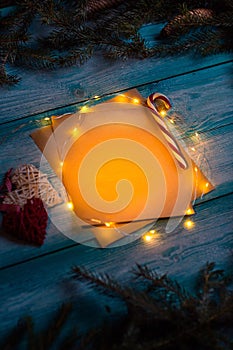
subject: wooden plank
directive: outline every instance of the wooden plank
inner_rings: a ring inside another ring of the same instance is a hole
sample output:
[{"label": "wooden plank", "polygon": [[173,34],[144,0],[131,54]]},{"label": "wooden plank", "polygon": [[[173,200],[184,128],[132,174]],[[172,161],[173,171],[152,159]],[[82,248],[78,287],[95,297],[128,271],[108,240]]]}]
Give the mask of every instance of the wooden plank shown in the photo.
[{"label": "wooden plank", "polygon": [[157,232],[152,241],[146,242],[141,239],[131,244],[113,249],[95,249],[83,246],[77,246],[52,254],[0,271],[1,289],[0,297],[1,335],[16,323],[18,318],[22,315],[30,314],[34,316],[40,326],[46,324],[46,320],[62,302],[73,299],[75,303],[75,324],[81,329],[92,326],[106,314],[105,305],[110,305],[112,309],[119,308],[119,304],[115,304],[101,297],[88,287],[77,284],[70,279],[70,269],[74,264],[84,266],[93,271],[109,273],[123,282],[129,281],[129,272],[136,262],[142,264],[147,263],[148,267],[154,268],[161,273],[167,273],[191,289],[192,283],[198,271],[207,261],[217,261],[218,267],[226,268],[232,251],[233,243],[232,229],[233,209],[233,194],[220,198],[197,207],[197,214],[193,219],[195,226],[192,230],[186,231],[182,226],[170,233],[163,233],[163,223],[157,227]]},{"label": "wooden plank", "polygon": [[[233,128],[231,119],[233,110],[232,97],[232,83],[229,76],[233,64],[225,64],[184,75],[186,72],[222,62],[230,58],[227,54],[206,58],[198,62],[188,56],[179,58],[155,59],[144,61],[117,62],[110,65],[97,56],[80,69],[74,68],[50,74],[39,72],[33,75],[29,72],[23,72],[25,79],[19,86],[9,90],[3,90],[0,99],[2,112],[0,121],[10,121],[33,113],[82,100],[90,96],[104,94],[155,80],[159,83],[143,85],[140,89],[144,96],[156,90],[167,94],[172,100],[178,112],[184,115],[186,137],[198,131],[202,141],[196,145],[197,154],[204,154],[209,163],[211,179],[217,187],[202,203],[196,206],[197,214],[192,218],[196,226],[190,231],[186,231],[181,224],[177,229],[170,233],[165,233],[166,221],[159,221],[156,226],[157,232],[151,242],[145,242],[141,239],[123,247],[101,250],[79,245],[67,239],[50,223],[45,245],[40,248],[34,248],[10,240],[5,236],[1,236],[0,241],[1,266],[0,277],[0,304],[1,326],[0,335],[16,323],[19,316],[30,313],[37,318],[38,323],[42,326],[58,305],[71,298],[75,301],[74,324],[83,329],[96,324],[96,313],[99,320],[106,315],[105,305],[110,302],[88,288],[78,285],[69,279],[70,266],[74,264],[82,265],[99,272],[107,272],[124,282],[129,279],[128,271],[136,263],[145,263],[162,273],[167,272],[190,287],[197,272],[207,260],[217,262],[219,266],[225,268],[231,255],[233,245],[232,232],[233,207],[232,194],[232,170],[231,144]],[[28,118],[23,129],[19,130],[1,145],[0,168],[1,176],[9,167],[28,162],[39,166],[41,154],[28,136],[33,127],[32,118]],[[22,125],[22,121],[15,121],[1,128],[0,132],[4,137]],[[151,42],[153,33],[152,27],[148,26],[143,29]],[[120,304],[110,303],[112,308],[118,309]],[[178,74],[183,76],[171,77]],[[51,181],[56,179],[50,176]]]},{"label": "wooden plank", "polygon": [[[187,144],[190,145],[191,135],[198,131],[200,134],[201,143],[195,144],[196,140],[194,137],[195,154],[191,153],[196,161],[196,156],[201,155],[202,159],[203,170],[218,187],[207,198],[214,198],[231,191],[232,177],[232,162],[231,151],[232,125],[226,126],[231,120],[233,108],[233,102],[231,97],[232,91],[228,73],[231,68],[230,64],[221,66],[197,72],[197,73],[171,79],[165,83],[164,82],[154,86],[148,85],[140,92],[145,96],[153,91],[158,90],[168,95],[172,100],[177,112],[184,116],[184,123],[178,123],[178,133],[184,130]],[[32,163],[38,167],[40,164],[41,154],[29,136],[35,125],[32,117],[24,121],[15,121],[3,126],[0,131],[0,140],[8,135],[8,138],[1,146],[2,151],[0,157],[0,174],[2,179],[5,172],[11,167],[15,167],[24,163]],[[1,266],[5,266],[36,257],[75,244],[60,233],[50,224],[48,228],[48,235],[44,246],[40,248],[32,248],[24,244],[19,246],[18,242],[14,241],[9,242],[9,238],[5,236],[1,236]],[[48,172],[52,181],[54,180],[48,167]],[[209,161],[209,168],[206,167],[206,161]],[[15,130],[15,133],[10,133]]]},{"label": "wooden plank", "polygon": [[[29,135],[34,128],[29,125],[26,129],[22,128],[22,129],[15,128],[15,133],[10,134],[8,130],[2,134],[2,139],[6,136],[6,140],[1,144],[2,151],[0,155],[0,165],[1,163],[0,173],[1,179],[4,174],[10,167],[14,167],[14,168],[23,163],[32,163],[38,167],[40,166],[41,154]],[[211,156],[212,147],[216,146],[224,150],[225,154],[221,162],[227,161],[231,162],[230,151],[230,146],[228,143],[230,139],[232,131],[232,124],[229,125],[218,127],[205,132],[201,132],[201,127],[194,129],[194,131],[187,129],[187,138],[185,135],[184,141],[188,149],[190,145],[195,146],[198,155],[204,148],[206,153],[208,150],[208,156],[215,165],[211,166],[213,171],[214,171],[218,157],[214,161],[213,153]],[[198,130],[199,134],[198,139],[192,137],[193,133]],[[221,113],[216,112],[215,116],[221,118]],[[195,153],[192,154],[195,161]],[[212,136],[214,140],[211,140]]]},{"label": "wooden plank", "polygon": [[[28,115],[67,105],[76,102],[98,95],[115,92],[124,89],[128,89],[152,81],[159,81],[178,74],[183,74],[188,72],[224,62],[233,58],[227,54],[216,55],[197,59],[190,55],[180,57],[154,58],[146,59],[142,61],[131,59],[127,61],[110,62],[103,59],[102,55],[98,53],[84,65],[81,67],[74,67],[51,72],[25,70],[18,68],[10,68],[10,73],[22,76],[22,80],[18,85],[13,88],[9,88],[1,89],[0,103],[1,107],[1,120],[11,120]],[[161,29],[163,25],[149,25],[142,28],[142,36],[148,41],[148,45],[152,45],[155,37]]]},{"label": "wooden plank", "polygon": [[[233,124],[207,132],[201,134],[203,142],[196,146],[196,155],[206,155],[200,165],[203,166],[203,170],[209,177],[216,187],[215,190],[203,198],[200,202],[207,200],[214,199],[229,193],[232,191],[232,184],[233,162],[231,155],[231,142],[233,135]],[[47,231],[47,237],[44,244],[41,248],[35,248],[23,243],[20,245],[18,241],[11,239],[5,235],[0,236],[1,267],[7,266],[22,261],[50,253],[54,251],[75,245],[75,243],[67,238],[55,228],[50,221]],[[39,166],[40,157],[41,155],[39,151],[28,136],[28,132],[21,134],[21,142],[22,148],[13,143],[8,146],[5,151],[7,158],[4,156],[1,160],[1,171],[6,172],[10,167],[14,167],[22,163],[32,163]],[[58,219],[61,220],[61,215],[66,216],[60,212]],[[208,159],[208,167],[206,167],[205,159]],[[49,178],[53,182],[57,178]],[[26,148],[27,152],[24,151]]]},{"label": "wooden plank", "polygon": [[[182,115],[187,127],[201,131],[231,122],[231,118],[233,109],[231,80],[230,76],[232,68],[232,63],[221,65],[197,71],[197,72],[171,78],[167,80],[154,83],[146,83],[138,89],[143,97],[147,97],[152,92],[158,91],[167,95],[171,100],[174,109],[178,114]],[[82,104],[78,103],[73,105],[68,104],[64,107],[59,109],[53,109],[40,114],[33,116],[25,114],[20,116],[16,119],[13,115],[6,118],[0,116],[0,125],[3,124],[0,133],[6,133],[5,128],[16,128],[23,123],[32,122],[32,120],[40,120],[41,118],[53,115],[60,115],[69,112],[73,112],[79,110]],[[106,100],[107,97],[100,100],[88,102],[92,104],[97,102]],[[116,95],[113,92],[109,97],[110,98]],[[1,107],[3,111],[5,107],[3,103]],[[15,100],[15,106],[20,103]],[[12,123],[8,126],[4,124],[9,124],[12,119]]]},{"label": "wooden plank", "polygon": [[[165,94],[170,98],[175,112],[182,117],[186,127],[187,136],[192,132],[198,131],[202,132],[208,130],[219,127],[232,122],[233,110],[232,87],[232,63],[224,65],[173,78],[153,84],[148,84],[138,89],[143,96],[147,96],[153,92],[158,91]],[[181,123],[177,123],[182,125],[182,119]]]}]

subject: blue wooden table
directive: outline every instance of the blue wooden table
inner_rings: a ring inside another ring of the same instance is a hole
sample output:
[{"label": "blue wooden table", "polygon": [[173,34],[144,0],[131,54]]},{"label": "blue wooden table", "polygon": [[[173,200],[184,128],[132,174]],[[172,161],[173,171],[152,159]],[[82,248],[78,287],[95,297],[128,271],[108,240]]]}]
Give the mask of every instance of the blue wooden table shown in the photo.
[{"label": "blue wooden table", "polygon": [[[12,73],[17,73],[22,76],[22,81],[15,87],[2,89],[0,93],[0,142],[0,171],[1,179],[9,168],[28,163],[38,166],[42,155],[29,135],[42,123],[45,117],[62,114],[80,108],[84,102],[96,95],[114,97],[116,94],[136,87],[144,98],[156,90],[170,97],[177,112],[184,119],[183,130],[187,132],[186,142],[197,131],[202,141],[197,146],[197,152],[205,152],[205,157],[208,162],[208,176],[216,188],[196,204],[195,209],[196,213],[192,219],[195,225],[190,231],[183,226],[185,218],[171,234],[164,231],[164,221],[157,221],[157,235],[149,242],[139,239],[130,244],[118,248],[98,249],[79,244],[69,239],[63,234],[49,220],[46,239],[43,247],[37,248],[13,239],[1,231],[0,241],[0,337],[17,323],[18,318],[24,315],[32,315],[39,326],[44,325],[62,303],[69,300],[75,300],[73,322],[83,329],[93,326],[107,315],[106,306],[107,301],[89,288],[78,284],[69,278],[72,265],[80,265],[97,272],[105,272],[126,283],[130,277],[129,271],[136,263],[145,264],[161,273],[167,273],[191,289],[199,270],[208,261],[214,261],[221,267],[228,270],[233,247],[233,196],[232,187],[233,163],[232,150],[233,128],[233,106],[232,79],[233,73],[232,56],[222,54],[204,58],[189,56],[159,58],[151,58],[143,61],[133,60],[110,63],[97,55],[80,68],[75,67],[50,73],[12,69]],[[141,29],[142,34],[149,43],[153,44],[155,35],[161,29],[160,25],[148,25]],[[118,304],[112,304],[111,308],[117,312]]]}]

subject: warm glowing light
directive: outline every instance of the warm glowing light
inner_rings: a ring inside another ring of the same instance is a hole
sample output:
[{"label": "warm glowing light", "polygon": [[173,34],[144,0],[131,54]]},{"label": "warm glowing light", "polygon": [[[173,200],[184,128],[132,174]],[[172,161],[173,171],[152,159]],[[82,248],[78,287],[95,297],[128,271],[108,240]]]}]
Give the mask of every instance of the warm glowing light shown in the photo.
[{"label": "warm glowing light", "polygon": [[73,203],[71,202],[67,202],[67,205],[68,209],[72,210],[73,208]]},{"label": "warm glowing light", "polygon": [[105,226],[108,227],[108,228],[113,226],[115,224],[112,222],[105,222]]},{"label": "warm glowing light", "polygon": [[198,168],[196,167],[194,167],[195,172],[198,172]]},{"label": "warm glowing light", "polygon": [[168,120],[170,121],[170,123],[174,124],[174,120],[172,119]]},{"label": "warm glowing light", "polygon": [[78,134],[78,128],[76,126],[72,131],[72,133],[74,136]]},{"label": "warm glowing light", "polygon": [[195,148],[193,147],[190,148],[192,149],[190,150],[195,151]]},{"label": "warm glowing light", "polygon": [[149,242],[153,239],[152,238],[149,234],[147,234],[143,236],[143,239],[148,242]]},{"label": "warm glowing light", "polygon": [[190,215],[194,213],[194,210],[190,208],[188,209],[187,209],[185,213],[186,215]]},{"label": "warm glowing light", "polygon": [[198,132],[195,132],[195,136],[198,137],[199,136]]},{"label": "warm glowing light", "polygon": [[167,113],[165,110],[162,110],[159,112],[162,117],[165,117]]},{"label": "warm glowing light", "polygon": [[135,98],[133,99],[133,103],[138,104],[140,102],[139,99]]},{"label": "warm glowing light", "polygon": [[209,183],[208,182],[205,184],[206,188],[210,187],[209,186]]},{"label": "warm glowing light", "polygon": [[193,221],[191,220],[186,220],[183,225],[185,229],[190,230],[193,228],[194,228],[195,225]]},{"label": "warm glowing light", "polygon": [[60,163],[61,168],[63,166],[64,162],[62,160]]},{"label": "warm glowing light", "polygon": [[97,95],[96,96],[95,94],[94,99],[99,99],[101,97]]},{"label": "warm glowing light", "polygon": [[51,119],[49,117],[45,117],[44,119],[45,121],[49,121]]},{"label": "warm glowing light", "polygon": [[155,229],[151,229],[151,230],[145,233],[142,237],[144,241],[149,242],[156,236],[154,236],[156,232],[156,231]]},{"label": "warm glowing light", "polygon": [[89,109],[88,106],[85,105],[81,107],[80,112],[82,113],[86,113],[88,110]]}]

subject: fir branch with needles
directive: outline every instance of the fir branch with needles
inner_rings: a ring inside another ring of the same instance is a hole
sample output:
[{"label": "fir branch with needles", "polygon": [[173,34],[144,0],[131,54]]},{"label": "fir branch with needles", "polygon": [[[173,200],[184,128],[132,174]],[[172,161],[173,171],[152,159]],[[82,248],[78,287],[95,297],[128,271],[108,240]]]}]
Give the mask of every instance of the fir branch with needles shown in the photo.
[{"label": "fir branch with needles", "polygon": [[[17,349],[26,337],[27,349],[30,350],[42,350],[51,349],[56,341],[59,337],[62,329],[66,322],[71,312],[72,307],[71,303],[66,303],[61,306],[47,328],[42,331],[38,332],[35,331],[35,327],[33,319],[30,317],[24,317],[18,321],[18,323],[4,340],[1,344],[1,350],[13,350]],[[78,337],[77,333],[73,329],[68,336],[62,339],[59,346],[60,349],[68,349],[69,347],[64,346],[71,346],[77,341]]]},{"label": "fir branch with needles", "polygon": [[137,265],[133,270],[133,278],[129,285],[125,285],[116,281],[107,274],[98,274],[77,266],[73,266],[71,278],[78,283],[84,283],[111,299],[117,297],[125,303],[126,308],[122,308],[122,314],[115,318],[110,308],[111,320],[83,334],[78,334],[75,329],[66,330],[66,336],[61,332],[70,315],[71,304],[64,304],[58,312],[54,319],[44,331],[35,332],[33,320],[29,317],[18,323],[17,327],[6,338],[1,348],[5,350],[15,350],[27,337],[28,349],[38,350],[53,349],[55,344],[58,350],[70,349],[89,350],[143,350],[197,350],[231,350],[233,343],[232,333],[233,329],[233,300],[232,281],[222,269],[217,269],[214,263],[207,263],[200,272],[196,285],[196,293],[190,293],[176,281],[166,275],[161,275],[145,266]]},{"label": "fir branch with needles", "polygon": [[[33,2],[29,0],[14,0],[7,13],[0,16],[0,85],[17,83],[18,79],[7,72],[9,66],[20,66],[35,69],[56,69],[60,67],[84,64],[97,50],[102,52],[106,59],[124,59],[132,58],[143,59],[154,56],[160,57],[191,52],[200,55],[207,55],[224,52],[233,52],[233,26],[232,22],[233,12],[232,0],[222,0],[220,5],[218,0],[203,1],[205,0],[185,1],[179,0],[175,2],[171,0],[140,0],[136,2],[132,0],[123,1],[119,0],[83,0],[79,1],[67,0],[45,0],[38,2]],[[159,42],[152,47],[148,47],[139,30],[144,24],[166,22],[158,38]],[[34,28],[40,24],[43,34],[36,34]]]},{"label": "fir branch with needles", "polygon": [[[192,349],[211,350],[215,349],[230,350],[233,344],[231,334],[232,330],[233,308],[233,292],[226,287],[231,280],[225,276],[224,271],[215,268],[215,263],[207,263],[205,267],[200,273],[197,285],[197,295],[191,295],[177,282],[172,280],[166,275],[159,276],[156,272],[145,266],[137,265],[133,272],[136,279],[142,281],[144,290],[130,287],[123,287],[115,282],[108,276],[102,275],[98,276],[82,268],[74,267],[73,271],[76,279],[84,281],[105,294],[109,295],[109,291],[114,295],[123,299],[127,306],[128,314],[112,327],[107,326],[101,329],[100,333],[91,340],[91,349],[104,349],[102,339],[107,349],[122,349],[126,350],[135,349],[164,349],[168,350],[179,349],[187,350]],[[122,334],[120,338],[116,335]]]}]

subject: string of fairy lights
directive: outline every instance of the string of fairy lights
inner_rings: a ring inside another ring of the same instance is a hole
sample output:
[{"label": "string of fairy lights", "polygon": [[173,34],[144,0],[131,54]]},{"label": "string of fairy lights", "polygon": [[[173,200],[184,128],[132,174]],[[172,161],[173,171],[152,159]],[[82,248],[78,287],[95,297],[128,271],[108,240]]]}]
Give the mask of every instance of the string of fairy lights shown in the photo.
[{"label": "string of fairy lights", "polygon": [[[181,116],[172,109],[167,114],[167,110],[160,110],[160,114],[163,118],[166,117],[166,122],[170,124],[171,132],[177,137],[184,147],[186,151],[194,161],[197,166],[193,167],[196,174],[194,190],[196,192],[198,184],[198,166],[209,178],[210,174],[210,167],[206,155],[206,148],[205,141],[199,132],[195,130],[190,133],[190,129]],[[80,127],[83,120],[83,115],[88,112],[91,107],[100,102],[106,101],[107,98],[114,97],[111,93],[109,96],[105,96],[103,97],[96,95],[84,102],[81,106],[77,108],[76,112],[72,111],[72,113],[67,113],[54,117],[57,119],[63,118],[65,116],[76,113],[78,115],[77,124],[63,145],[64,149],[67,142],[69,142],[71,138],[77,138],[78,132],[78,128]],[[4,143],[12,136],[21,131],[25,128],[31,126],[29,128],[46,126],[50,125],[53,128],[52,116],[46,116],[41,118],[37,118],[28,121],[12,129],[8,134],[3,136],[0,140],[0,146]],[[126,101],[129,103],[146,105],[137,97],[133,97],[126,95],[123,93],[119,93],[114,95],[122,99],[122,102]],[[155,225],[152,225],[151,229],[142,236],[145,242],[151,242],[158,234]],[[118,228],[114,222],[107,222],[103,223],[98,221],[97,219],[93,219],[93,225],[99,225],[103,224],[107,227],[113,228],[124,236],[129,234]],[[186,218],[183,223],[183,227],[187,230],[191,230],[195,227],[195,223],[191,218]],[[73,211],[73,203],[68,199],[70,198],[68,193],[66,193],[67,197],[67,208]],[[59,155],[60,159],[60,166],[63,167],[64,157],[63,151],[61,151]],[[195,212],[191,209],[187,209],[185,215],[191,215]],[[194,193],[194,199],[192,203],[194,205],[196,201],[196,196]],[[207,189],[209,185],[207,181],[205,185]],[[55,143],[57,144],[57,140],[55,138]],[[54,137],[55,137],[55,133],[53,133]],[[202,198],[204,191],[201,197]]]},{"label": "string of fairy lights", "polygon": [[[202,144],[205,144],[201,142],[201,138],[198,132],[195,132],[194,135],[190,139],[188,143],[188,150],[195,154],[196,149],[194,146]],[[99,220],[94,218],[90,220],[95,224],[100,225],[104,225],[109,228],[113,228],[124,236],[126,236],[129,234],[118,228],[114,222],[107,222],[103,223]],[[178,118],[177,114],[173,113],[168,116],[167,120],[172,124],[172,126],[176,128],[177,123],[179,125],[183,124],[183,129],[187,128],[187,127],[180,117]],[[117,96],[123,98],[122,102],[126,99],[134,104],[139,104],[142,102],[138,98],[129,96],[122,94],[120,94]],[[153,228],[144,235],[142,236],[147,242],[151,241],[154,236],[158,232]],[[184,228],[188,230],[192,229],[195,224],[191,219],[184,220]],[[196,159],[196,162],[200,168],[201,166],[201,159],[205,159],[205,147],[203,149]],[[80,115],[87,112],[92,105],[86,104],[79,109]],[[195,165],[194,171],[196,172],[195,181],[195,192],[198,185],[198,169]],[[194,213],[193,209],[188,208],[185,215],[191,215]],[[69,209],[73,210],[73,205],[71,201],[67,201],[67,205]],[[160,113],[162,117],[166,117],[166,111],[161,109]],[[73,130],[73,135],[75,137],[78,130],[76,126]],[[63,147],[67,143],[72,136],[72,134],[63,145]],[[60,164],[63,166],[63,156],[61,156],[61,160]],[[194,195],[194,199],[192,204],[194,205],[196,200],[196,195]],[[100,96],[95,96],[95,99],[100,99]],[[208,187],[209,183],[207,182],[204,186]],[[68,193],[67,195],[68,199],[69,197]],[[61,118],[62,116],[57,117]],[[199,156],[202,155],[202,157]]]}]

